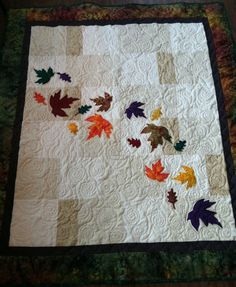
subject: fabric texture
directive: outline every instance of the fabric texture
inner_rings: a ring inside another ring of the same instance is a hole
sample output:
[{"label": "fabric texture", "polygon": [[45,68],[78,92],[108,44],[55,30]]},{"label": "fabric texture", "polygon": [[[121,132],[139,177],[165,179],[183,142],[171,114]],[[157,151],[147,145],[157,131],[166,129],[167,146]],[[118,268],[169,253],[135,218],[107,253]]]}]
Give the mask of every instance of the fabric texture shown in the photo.
[{"label": "fabric texture", "polygon": [[[170,280],[232,278],[235,272],[234,253],[225,251],[219,252],[199,251],[186,254],[162,252],[118,254],[100,255],[67,256],[63,257],[63,266],[61,263],[62,257],[42,258],[38,257],[30,261],[26,258],[1,258],[2,266],[2,277],[4,282],[14,281],[23,283],[34,282],[99,282],[114,280],[121,282],[125,280],[144,282]],[[156,6],[151,9],[146,7],[122,8],[107,8],[91,7],[51,10],[43,9],[37,10],[11,11],[9,21],[8,39],[2,62],[4,75],[1,87],[4,91],[2,101],[3,115],[1,122],[1,128],[5,137],[1,142],[2,156],[1,161],[2,183],[2,190],[4,191],[8,161],[6,157],[10,150],[9,142],[11,137],[12,123],[14,116],[15,99],[18,87],[18,81],[20,73],[19,64],[24,28],[24,19],[45,21],[52,20],[71,19],[78,20],[134,17],[189,17],[204,16],[208,18],[213,34],[214,42],[216,49],[217,62],[220,73],[225,99],[225,103],[229,122],[232,152],[235,160],[234,134],[235,126],[233,125],[235,112],[234,107],[235,90],[233,84],[235,70],[231,37],[221,5],[182,5]],[[223,159],[207,158],[206,166],[210,166],[214,162]],[[57,162],[51,162],[55,176],[57,172]],[[214,191],[215,182],[210,183]],[[81,48],[74,48],[75,54]],[[142,262],[136,266],[135,262]],[[11,275],[9,271],[9,266],[11,266]],[[164,120],[163,116],[159,119]],[[6,194],[2,191],[1,195]],[[50,196],[54,196],[53,192]],[[166,61],[173,62],[167,59]],[[7,117],[4,116],[7,112]]]},{"label": "fabric texture", "polygon": [[[216,93],[213,79],[206,36],[202,23],[180,23],[156,23],[117,25],[59,26],[53,27],[33,26],[31,30],[27,82],[15,188],[10,238],[10,246],[69,246],[118,243],[179,242],[192,241],[235,240],[235,226],[222,143],[220,127]],[[83,116],[76,112],[80,106],[92,103],[91,98],[102,97],[104,92],[111,97],[108,107],[99,111],[95,105]],[[209,200],[216,208],[210,211],[205,209],[201,213],[189,218],[194,204],[200,200]],[[175,192],[175,209],[170,206],[166,193],[172,188]],[[135,149],[126,142],[129,137],[139,138],[141,146]],[[175,143],[182,139],[186,140],[186,147],[181,151],[175,150]],[[150,121],[151,113],[158,107],[162,110],[159,119]],[[35,101],[35,94],[45,98],[44,102]],[[68,125],[73,125],[77,128],[75,133],[69,132]],[[68,75],[63,80],[58,74]],[[211,192],[213,185],[215,194]],[[109,125],[108,131],[104,125]],[[141,112],[140,105],[144,106]]]}]

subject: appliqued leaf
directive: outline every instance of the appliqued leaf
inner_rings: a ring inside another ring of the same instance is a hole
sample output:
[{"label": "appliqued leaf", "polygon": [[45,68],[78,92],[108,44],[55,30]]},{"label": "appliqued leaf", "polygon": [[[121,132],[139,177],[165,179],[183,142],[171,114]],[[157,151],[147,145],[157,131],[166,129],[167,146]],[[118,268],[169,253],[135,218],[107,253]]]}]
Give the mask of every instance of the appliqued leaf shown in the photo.
[{"label": "appliqued leaf", "polygon": [[93,106],[84,105],[80,107],[79,106],[78,113],[80,114],[84,114],[88,112],[92,107]]},{"label": "appliqued leaf", "polygon": [[175,204],[177,201],[176,191],[175,193],[172,188],[171,190],[166,193],[168,193],[167,198],[168,198],[168,202],[172,204],[172,205],[175,210]]},{"label": "appliqued leaf", "polygon": [[127,140],[131,146],[138,148],[141,146],[141,141],[139,139],[135,139],[133,138],[131,139],[127,139]]},{"label": "appliqued leaf", "polygon": [[111,123],[105,119],[100,115],[98,114],[94,114],[96,115],[91,116],[84,120],[93,123],[92,125],[88,127],[89,131],[89,136],[88,134],[87,140],[88,140],[96,136],[102,137],[101,136],[103,131],[105,133],[107,138],[110,138],[111,133],[113,128]]},{"label": "appliqued leaf", "polygon": [[69,123],[68,126],[68,128],[72,134],[76,135],[78,131],[78,127],[76,123]]},{"label": "appliqued leaf", "polygon": [[191,167],[186,166],[182,166],[185,172],[180,172],[179,175],[174,178],[174,180],[180,181],[181,184],[183,184],[187,183],[187,189],[194,187],[196,184],[196,179],[194,171]]},{"label": "appliqued leaf", "polygon": [[151,119],[152,121],[157,120],[161,117],[162,114],[161,109],[162,108],[158,108],[154,110],[151,115]]},{"label": "appliqued leaf", "polygon": [[50,66],[47,71],[45,69],[39,70],[34,69],[35,73],[36,71],[36,75],[39,79],[34,83],[42,84],[45,84],[49,82],[52,77],[54,76],[54,72],[52,68]]},{"label": "appliqued leaf", "polygon": [[132,102],[128,108],[127,108],[125,112],[128,118],[131,119],[132,115],[134,115],[136,117],[142,117],[146,118],[145,113],[144,115],[144,110],[141,108],[140,107],[145,104],[140,102],[134,101],[136,102]]},{"label": "appliqued leaf", "polygon": [[148,141],[150,141],[152,148],[152,152],[158,145],[162,145],[163,143],[163,138],[171,143],[171,137],[169,133],[168,129],[162,126],[157,126],[153,124],[147,124],[147,126],[140,132],[143,133],[151,133],[150,138],[149,136]]},{"label": "appliqued leaf", "polygon": [[210,200],[200,199],[195,204],[192,211],[188,214],[188,216],[187,220],[190,220],[193,227],[198,231],[200,224],[200,219],[204,224],[204,225],[208,226],[208,224],[217,225],[221,227],[222,229],[222,225],[215,216],[216,212],[207,209],[209,208],[216,203],[208,201]]},{"label": "appliqued leaf", "polygon": [[60,98],[61,94],[61,89],[60,91],[56,93],[52,96],[50,98],[50,105],[52,109],[52,112],[55,117],[58,116],[64,117],[68,116],[63,109],[66,109],[71,107],[71,105],[73,102],[79,100],[76,98],[68,97],[67,95],[62,98]]},{"label": "appliqued leaf", "polygon": [[71,82],[71,77],[66,73],[61,73],[59,72],[57,73],[60,77],[59,78],[64,81],[69,82]]},{"label": "appliqued leaf", "polygon": [[169,175],[169,173],[163,173],[161,172],[165,169],[164,168],[161,163],[161,160],[159,160],[154,164],[152,164],[152,168],[145,166],[145,173],[147,177],[153,180],[155,180],[159,182],[164,182],[165,180]]},{"label": "appliqued leaf", "polygon": [[108,111],[111,105],[112,100],[112,96],[109,94],[105,92],[103,97],[100,96],[94,99],[89,99],[92,101],[97,105],[95,106],[100,106],[98,110],[97,111],[99,112]]},{"label": "appliqued leaf", "polygon": [[176,151],[183,151],[183,149],[184,149],[186,145],[186,141],[184,141],[186,140],[182,141],[181,140],[175,144],[174,147]]},{"label": "appliqued leaf", "polygon": [[47,105],[45,97],[41,94],[36,92],[34,94],[34,98],[38,104],[39,103],[45,105]]}]

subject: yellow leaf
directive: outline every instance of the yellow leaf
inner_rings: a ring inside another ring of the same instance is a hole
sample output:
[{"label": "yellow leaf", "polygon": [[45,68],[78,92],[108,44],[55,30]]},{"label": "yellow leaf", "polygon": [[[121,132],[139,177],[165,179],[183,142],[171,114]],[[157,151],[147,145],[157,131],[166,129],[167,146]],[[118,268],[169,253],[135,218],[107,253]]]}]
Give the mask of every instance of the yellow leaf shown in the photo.
[{"label": "yellow leaf", "polygon": [[78,131],[78,127],[76,123],[69,123],[68,126],[68,128],[72,134],[76,135]]},{"label": "yellow leaf", "polygon": [[151,121],[158,120],[162,114],[161,109],[162,108],[158,108],[154,110],[151,115],[151,120],[153,120]]},{"label": "yellow leaf", "polygon": [[194,171],[191,167],[186,166],[182,166],[185,172],[180,172],[179,175],[173,179],[181,182],[181,184],[183,184],[187,183],[187,189],[194,187],[196,184],[196,179]]}]

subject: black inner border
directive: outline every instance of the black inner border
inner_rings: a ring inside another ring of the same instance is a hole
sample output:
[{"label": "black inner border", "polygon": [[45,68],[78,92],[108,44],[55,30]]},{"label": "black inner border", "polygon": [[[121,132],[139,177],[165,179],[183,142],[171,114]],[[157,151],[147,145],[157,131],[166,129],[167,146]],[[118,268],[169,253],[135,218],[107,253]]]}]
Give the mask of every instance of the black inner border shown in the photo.
[{"label": "black inner border", "polygon": [[9,171],[8,183],[1,237],[0,252],[1,255],[25,255],[29,256],[44,255],[63,255],[89,253],[130,252],[144,252],[167,251],[190,252],[194,250],[217,250],[232,249],[236,248],[236,241],[211,241],[179,242],[135,243],[104,244],[98,245],[75,246],[63,247],[58,246],[54,247],[9,247],[10,229],[14,198],[16,172],[18,160],[19,144],[21,133],[21,128],[23,116],[28,66],[28,60],[31,30],[31,26],[48,26],[53,27],[61,25],[63,26],[94,25],[104,26],[105,25],[117,25],[149,23],[201,23],[204,25],[208,46],[212,71],[216,93],[220,122],[221,133],[225,159],[226,163],[228,181],[229,183],[235,222],[236,222],[236,177],[234,173],[234,168],[230,145],[227,118],[224,105],[224,97],[217,65],[214,44],[211,30],[207,18],[163,18],[159,19],[151,18],[146,19],[135,19],[111,21],[112,20],[99,21],[95,20],[87,21],[76,21],[38,22],[26,23],[26,26],[22,56],[22,77],[21,81],[22,85],[19,91],[15,123],[14,127],[12,145],[12,152]]}]

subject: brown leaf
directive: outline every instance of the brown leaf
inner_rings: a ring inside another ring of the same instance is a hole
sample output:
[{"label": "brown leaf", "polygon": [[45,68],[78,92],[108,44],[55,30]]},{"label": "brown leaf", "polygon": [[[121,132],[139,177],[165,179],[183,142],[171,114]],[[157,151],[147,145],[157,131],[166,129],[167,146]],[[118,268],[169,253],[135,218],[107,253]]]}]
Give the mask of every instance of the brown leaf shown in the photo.
[{"label": "brown leaf", "polygon": [[98,110],[97,109],[98,113],[100,110],[100,112],[104,111],[108,111],[111,105],[112,100],[112,96],[105,92],[103,97],[100,96],[94,99],[89,99],[92,101],[97,105],[95,106],[100,106]]},{"label": "brown leaf", "polygon": [[166,193],[168,193],[167,199],[168,197],[168,202],[172,204],[172,205],[175,210],[175,204],[177,201],[177,199],[176,192],[172,191],[174,190],[172,189]]},{"label": "brown leaf", "polygon": [[171,137],[169,133],[168,129],[162,126],[157,126],[153,124],[147,124],[147,126],[143,129],[141,133],[151,133],[150,138],[149,136],[148,141],[150,141],[152,147],[152,151],[156,148],[157,148],[158,145],[162,145],[163,143],[163,138],[171,143]]},{"label": "brown leaf", "polygon": [[62,98],[60,98],[61,94],[61,89],[60,91],[56,93],[52,96],[50,98],[50,105],[52,108],[52,112],[55,117],[58,116],[64,117],[68,116],[63,109],[65,109],[70,108],[70,107],[73,102],[79,100],[76,98],[68,97],[67,95]]}]

